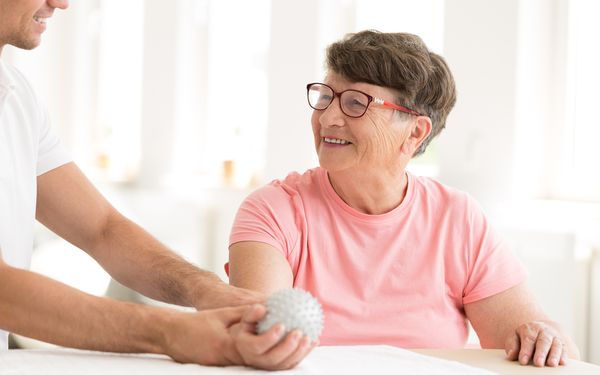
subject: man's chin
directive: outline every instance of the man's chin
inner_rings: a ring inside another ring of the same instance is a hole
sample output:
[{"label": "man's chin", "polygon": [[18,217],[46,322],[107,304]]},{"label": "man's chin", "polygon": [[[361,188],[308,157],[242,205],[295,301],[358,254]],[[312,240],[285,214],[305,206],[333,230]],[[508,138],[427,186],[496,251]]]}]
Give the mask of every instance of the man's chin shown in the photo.
[{"label": "man's chin", "polygon": [[30,50],[34,49],[40,45],[41,43],[41,37],[36,37],[38,38],[33,38],[25,40],[20,40],[13,42],[11,42],[7,43],[17,48],[25,50]]}]

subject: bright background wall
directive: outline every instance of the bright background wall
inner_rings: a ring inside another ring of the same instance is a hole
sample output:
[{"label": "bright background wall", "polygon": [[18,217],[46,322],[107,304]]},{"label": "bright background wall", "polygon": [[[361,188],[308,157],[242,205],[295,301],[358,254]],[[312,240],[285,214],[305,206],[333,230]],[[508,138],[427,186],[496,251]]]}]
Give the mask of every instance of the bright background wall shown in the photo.
[{"label": "bright background wall", "polygon": [[[387,31],[405,31],[419,34],[433,51],[444,54],[457,80],[458,101],[445,129],[426,154],[410,163],[413,172],[432,176],[475,195],[528,267],[531,286],[550,316],[560,321],[575,338],[585,358],[600,363],[600,175],[600,131],[596,90],[600,85],[600,49],[594,39],[600,26],[593,18],[600,10],[595,0],[305,0],[301,1],[237,0],[90,0],[73,2],[67,12],[56,11],[40,48],[27,52],[6,48],[2,58],[22,68],[49,109],[54,126],[78,163],[118,208],[188,259],[225,277],[222,266],[227,258],[227,235],[238,204],[252,189],[293,170],[301,171],[316,165],[304,84],[322,79],[324,48],[348,32],[371,28]],[[95,294],[104,294],[110,279],[92,261],[40,228],[33,268]],[[128,294],[112,282],[111,295]]]}]

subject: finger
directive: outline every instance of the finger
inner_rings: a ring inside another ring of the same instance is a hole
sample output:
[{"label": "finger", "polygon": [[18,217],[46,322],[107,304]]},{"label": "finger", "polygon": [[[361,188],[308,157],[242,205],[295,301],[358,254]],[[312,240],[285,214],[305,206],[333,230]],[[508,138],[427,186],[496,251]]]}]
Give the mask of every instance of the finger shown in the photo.
[{"label": "finger", "polygon": [[262,305],[258,304],[255,304],[247,308],[243,315],[242,320],[244,323],[253,324],[257,322],[261,319],[263,318],[266,313],[266,307]]},{"label": "finger", "polygon": [[545,364],[551,367],[555,367],[559,365],[564,350],[562,342],[558,337],[555,337],[552,342],[552,344]]},{"label": "finger", "polygon": [[[248,308],[248,306],[239,306],[233,307],[223,308],[212,310],[213,313],[217,315],[221,322],[227,327],[229,327],[236,323],[241,321],[244,313]],[[205,312],[212,312],[209,310],[205,310]]]},{"label": "finger", "polygon": [[242,356],[239,352],[237,348],[233,339],[230,339],[226,346],[226,351],[225,349],[224,356],[226,361],[226,365],[244,365],[245,363]]},{"label": "finger", "polygon": [[515,332],[508,337],[505,343],[505,349],[506,355],[508,360],[512,361],[516,361],[518,358],[518,356],[520,348],[520,342],[519,337]]},{"label": "finger", "polygon": [[538,367],[544,367],[555,336],[550,334],[547,330],[542,329],[539,333],[535,345],[535,349],[533,361],[534,365]]},{"label": "finger", "polygon": [[564,346],[563,344],[563,349],[559,363],[559,365],[565,365],[567,361],[567,354]]},{"label": "finger", "polygon": [[252,331],[247,330],[240,332],[237,338],[237,343],[238,349],[242,352],[253,356],[262,355],[277,345],[277,343],[281,341],[285,333],[285,327],[281,324],[276,324],[261,335],[257,335]]},{"label": "finger", "polygon": [[266,351],[264,360],[272,366],[276,366],[282,363],[285,359],[289,357],[297,350],[300,345],[301,340],[303,335],[299,330],[294,330],[287,335],[284,340],[283,340],[267,352]]},{"label": "finger", "polygon": [[266,308],[262,305],[255,304],[246,308],[242,317],[241,322],[242,327],[241,327],[244,331],[249,333],[256,334],[257,327],[256,326],[256,322],[263,318],[266,313]]},{"label": "finger", "polygon": [[538,334],[538,330],[531,327],[527,325],[523,325],[517,329],[517,333],[519,336],[520,344],[520,348],[518,357],[520,365],[527,365],[532,357],[535,351],[535,347]]},{"label": "finger", "polygon": [[284,370],[290,369],[295,367],[311,352],[315,345],[311,345],[311,341],[308,336],[304,336],[301,340],[299,345],[295,352],[294,352],[280,364],[279,369]]}]

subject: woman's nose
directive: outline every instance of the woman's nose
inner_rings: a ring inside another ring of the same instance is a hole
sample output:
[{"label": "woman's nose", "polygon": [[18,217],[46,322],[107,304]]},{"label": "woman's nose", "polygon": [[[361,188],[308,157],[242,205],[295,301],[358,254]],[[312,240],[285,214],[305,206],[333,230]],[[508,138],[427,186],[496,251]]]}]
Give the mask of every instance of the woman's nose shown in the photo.
[{"label": "woman's nose", "polygon": [[343,126],[345,123],[345,116],[341,109],[339,98],[336,96],[327,108],[321,111],[319,119],[320,124],[325,127],[334,126]]}]

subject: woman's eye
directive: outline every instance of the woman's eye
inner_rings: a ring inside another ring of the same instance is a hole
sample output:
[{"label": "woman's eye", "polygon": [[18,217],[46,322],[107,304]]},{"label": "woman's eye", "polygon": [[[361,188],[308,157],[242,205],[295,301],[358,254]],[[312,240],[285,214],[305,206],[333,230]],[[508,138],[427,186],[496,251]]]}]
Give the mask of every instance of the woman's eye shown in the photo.
[{"label": "woman's eye", "polygon": [[348,101],[347,105],[348,105],[353,108],[358,108],[362,109],[365,108],[366,105],[367,104],[362,101],[358,99],[352,99]]},{"label": "woman's eye", "polygon": [[320,95],[318,98],[318,103],[328,103],[332,101],[332,96],[330,95]]}]

